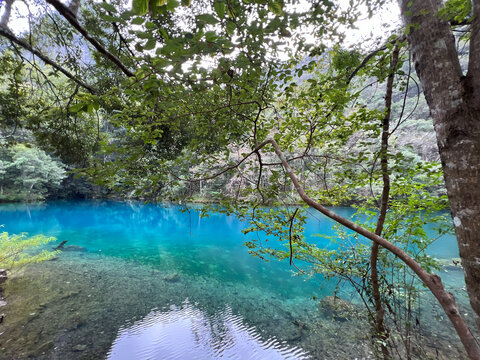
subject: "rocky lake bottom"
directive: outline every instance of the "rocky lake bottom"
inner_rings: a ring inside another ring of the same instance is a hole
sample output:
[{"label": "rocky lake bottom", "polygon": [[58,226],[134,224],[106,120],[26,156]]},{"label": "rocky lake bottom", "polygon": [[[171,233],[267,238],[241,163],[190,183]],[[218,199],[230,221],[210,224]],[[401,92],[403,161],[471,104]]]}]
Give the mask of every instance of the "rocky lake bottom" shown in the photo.
[{"label": "rocky lake bottom", "polygon": [[[374,359],[371,332],[363,307],[351,288],[345,285],[336,288],[339,301],[332,296],[336,287],[334,279],[328,282],[320,277],[310,279],[300,276],[293,276],[288,264],[262,261],[249,256],[241,242],[225,239],[226,234],[236,232],[236,224],[230,225],[224,234],[216,222],[212,225],[221,240],[214,243],[203,238],[202,231],[194,227],[195,239],[179,245],[178,237],[152,240],[153,233],[171,234],[172,230],[156,228],[147,234],[131,233],[123,239],[121,229],[102,232],[100,220],[93,222],[97,227],[73,226],[76,216],[57,216],[55,222],[44,207],[37,210],[52,231],[42,227],[39,231],[57,236],[58,242],[68,239],[70,245],[56,259],[33,265],[9,273],[9,280],[5,287],[6,305],[0,308],[0,314],[4,314],[0,329],[0,359],[12,360],[19,359],[107,359],[112,360],[135,359],[165,360],[172,359]],[[440,308],[430,296],[422,293],[417,304],[419,311],[411,338],[413,359],[464,359],[466,355],[452,327]],[[449,266],[441,275],[448,286],[456,290],[457,301],[473,329],[473,317],[468,307],[461,269]],[[10,210],[5,219],[21,220],[19,226],[28,228],[28,221],[22,224],[24,210]],[[124,221],[145,221],[145,214]],[[35,211],[30,210],[30,220],[35,221]],[[398,358],[405,355],[399,348]]]},{"label": "rocky lake bottom", "polygon": [[[162,272],[152,267],[90,253],[65,253],[55,260],[33,266],[13,274],[6,288],[8,304],[1,310],[6,315],[0,327],[0,359],[218,359],[373,359],[368,324],[355,310],[350,316],[338,318],[334,311],[330,314],[322,309],[322,303],[309,298],[283,299],[255,288],[238,284],[221,282],[205,277],[192,277],[177,273]],[[437,307],[437,314],[425,314],[424,322],[431,321],[435,323],[425,325],[415,339],[420,346],[417,359],[463,359],[465,355],[448,322]]]}]

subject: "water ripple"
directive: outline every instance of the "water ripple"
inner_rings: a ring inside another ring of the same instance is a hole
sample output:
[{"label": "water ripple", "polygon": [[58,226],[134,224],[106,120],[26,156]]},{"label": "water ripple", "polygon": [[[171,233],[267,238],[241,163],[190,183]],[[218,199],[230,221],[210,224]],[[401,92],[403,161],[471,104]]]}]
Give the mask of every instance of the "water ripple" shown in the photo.
[{"label": "water ripple", "polygon": [[229,306],[211,316],[186,300],[181,306],[172,306],[165,311],[153,310],[145,317],[129,326],[125,326],[121,328],[107,356],[107,360],[147,360],[218,359],[257,360],[310,359],[309,355],[303,349],[290,345],[275,338],[271,338],[265,341],[254,327],[245,325],[241,316],[233,313]]}]

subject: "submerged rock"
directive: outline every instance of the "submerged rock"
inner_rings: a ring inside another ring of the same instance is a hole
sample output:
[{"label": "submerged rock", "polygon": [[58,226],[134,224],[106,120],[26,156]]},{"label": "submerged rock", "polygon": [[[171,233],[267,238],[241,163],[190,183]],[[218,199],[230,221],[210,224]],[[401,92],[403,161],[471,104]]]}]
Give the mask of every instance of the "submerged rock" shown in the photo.
[{"label": "submerged rock", "polygon": [[356,311],[355,307],[352,303],[347,300],[334,296],[326,296],[320,301],[319,308],[323,315],[328,317],[332,317],[338,321],[345,321],[349,320]]},{"label": "submerged rock", "polygon": [[75,346],[72,349],[73,351],[78,352],[85,351],[87,349],[87,345],[80,344]]},{"label": "submerged rock", "polygon": [[178,282],[182,279],[181,278],[180,274],[176,273],[172,274],[170,274],[164,277],[163,280],[169,282]]},{"label": "submerged rock", "polygon": [[303,330],[307,330],[308,329],[307,325],[303,322],[296,320],[294,320],[293,323],[297,328],[296,334],[291,338],[287,341],[297,341],[301,339],[303,335]]},{"label": "submerged rock", "polygon": [[87,248],[81,246],[71,245],[69,246],[67,246],[60,250],[65,251],[69,251],[86,252],[87,250]]},{"label": "submerged rock", "polygon": [[7,270],[3,269],[0,269],[0,307],[3,306],[7,305],[7,303],[3,298],[3,289],[2,284],[6,282],[7,280]]},{"label": "submerged rock", "polygon": [[7,271],[4,269],[0,269],[0,284],[2,284],[6,282],[7,280]]},{"label": "submerged rock", "polygon": [[436,259],[441,267],[446,271],[463,271],[463,267],[460,258],[451,258],[449,259]]},{"label": "submerged rock", "polygon": [[6,282],[7,280],[7,273],[5,269],[0,269],[0,307],[7,305],[7,302],[4,300],[3,295],[3,289],[2,284]]}]

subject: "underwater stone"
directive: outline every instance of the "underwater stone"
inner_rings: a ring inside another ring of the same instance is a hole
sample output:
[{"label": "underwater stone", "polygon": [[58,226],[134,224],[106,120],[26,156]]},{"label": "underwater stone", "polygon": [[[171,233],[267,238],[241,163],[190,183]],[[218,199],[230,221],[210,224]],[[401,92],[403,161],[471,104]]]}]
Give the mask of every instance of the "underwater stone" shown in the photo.
[{"label": "underwater stone", "polygon": [[87,349],[87,345],[80,344],[75,346],[71,349],[76,352],[80,352],[85,350]]},{"label": "underwater stone", "polygon": [[307,330],[308,328],[306,324],[300,321],[296,320],[294,320],[293,323],[297,328],[296,334],[291,338],[287,341],[296,341],[301,339],[303,335],[303,330]]},{"label": "underwater stone", "polygon": [[168,282],[176,282],[180,281],[181,278],[179,274],[177,273],[173,273],[175,274],[171,274],[164,277],[163,280],[167,281]]},{"label": "underwater stone", "polygon": [[328,317],[332,317],[338,321],[345,321],[351,318],[355,311],[354,305],[350,302],[344,299],[334,296],[326,296],[320,301],[319,308],[323,315]]},{"label": "underwater stone", "polygon": [[63,248],[62,251],[69,251],[86,252],[87,250],[87,248],[80,246],[75,245],[71,245]]},{"label": "underwater stone", "polygon": [[4,269],[0,269],[0,307],[6,305],[6,303],[3,298],[3,289],[2,284],[6,282],[7,280],[7,271]]},{"label": "underwater stone", "polygon": [[0,269],[0,284],[2,284],[6,282],[7,278],[7,271],[4,269]]}]

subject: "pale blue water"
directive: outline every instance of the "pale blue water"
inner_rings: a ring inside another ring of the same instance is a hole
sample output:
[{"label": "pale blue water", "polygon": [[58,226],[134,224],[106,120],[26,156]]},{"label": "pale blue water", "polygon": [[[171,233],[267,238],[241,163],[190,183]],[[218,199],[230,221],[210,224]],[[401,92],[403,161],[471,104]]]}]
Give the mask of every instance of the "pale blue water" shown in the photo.
[{"label": "pale blue water", "polygon": [[[301,296],[318,293],[318,284],[310,282],[298,286],[298,279],[291,277],[291,268],[285,263],[273,262],[267,263],[251,256],[243,243],[255,235],[243,235],[241,231],[248,225],[235,217],[213,212],[208,218],[201,218],[198,211],[193,208],[188,212],[182,212],[183,207],[174,205],[166,206],[136,202],[129,203],[108,201],[60,201],[35,205],[19,204],[0,205],[0,214],[5,231],[12,233],[26,232],[31,235],[42,234],[55,237],[60,241],[68,240],[67,245],[75,245],[85,247],[89,252],[150,265],[162,271],[174,271],[191,276],[209,276],[222,281],[239,282],[267,289],[287,297]],[[306,229],[307,237],[317,233],[332,234],[330,221],[324,219],[318,220],[312,217]],[[329,247],[329,240],[315,237],[315,241],[325,247]],[[339,208],[339,212],[347,216],[353,213],[350,208]]]},{"label": "pale blue water", "polygon": [[[318,315],[316,299],[333,294],[336,282],[327,282],[319,275],[307,281],[302,277],[294,276],[287,262],[266,262],[251,256],[243,243],[253,236],[240,233],[248,225],[231,216],[213,214],[208,218],[201,218],[195,209],[182,213],[179,206],[105,201],[59,201],[40,204],[0,204],[0,222],[9,233],[45,234],[79,247],[85,251],[65,251],[57,260],[41,264],[33,268],[38,277],[22,285],[25,293],[18,306],[35,319],[26,321],[36,334],[32,340],[21,338],[10,328],[0,336],[0,343],[12,359],[24,356],[65,359],[82,358],[135,359],[205,359],[227,358],[252,359],[314,358],[335,353],[336,340],[314,337],[312,329],[319,325],[312,322]],[[335,246],[328,240],[314,235],[318,233],[332,235],[332,222],[311,210],[306,227],[306,237],[323,247]],[[436,242],[429,252],[435,256],[444,258],[459,257],[455,239],[451,236]],[[309,333],[297,341],[298,321],[311,322]],[[26,326],[13,303],[9,309],[17,325]],[[27,293],[33,286],[40,287],[38,299],[30,299]],[[348,217],[354,213],[351,208],[335,208],[338,213]],[[368,356],[363,344],[347,347]],[[457,272],[453,272],[453,282],[462,281]],[[5,347],[6,338],[14,339]]]}]

